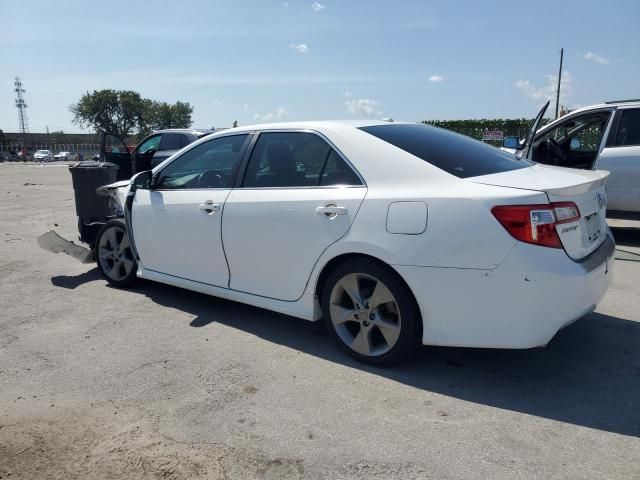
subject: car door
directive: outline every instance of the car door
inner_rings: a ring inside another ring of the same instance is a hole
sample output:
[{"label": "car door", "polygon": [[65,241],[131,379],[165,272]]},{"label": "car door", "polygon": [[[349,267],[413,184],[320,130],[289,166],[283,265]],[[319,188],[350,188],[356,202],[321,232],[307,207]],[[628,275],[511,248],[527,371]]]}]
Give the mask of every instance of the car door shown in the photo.
[{"label": "car door", "polygon": [[122,138],[117,135],[110,133],[103,133],[101,137],[100,152],[100,160],[113,163],[118,166],[117,175],[117,179],[120,180],[129,179],[132,174],[132,159],[128,148]]},{"label": "car door", "polygon": [[149,167],[154,168],[182,148],[192,142],[189,141],[185,141],[186,136],[184,134],[173,132],[162,132],[158,149],[152,156]]},{"label": "car door", "polygon": [[610,172],[607,184],[608,211],[640,212],[640,108],[619,108],[616,112],[610,134],[597,162],[596,168]]},{"label": "car door", "polygon": [[153,168],[153,160],[160,147],[162,137],[162,133],[156,133],[147,137],[135,147],[131,155],[133,162],[133,173],[149,170]]},{"label": "car door", "polygon": [[138,189],[133,200],[131,220],[134,239],[141,263],[144,269],[220,287],[228,287],[229,274],[221,237],[221,221],[224,205],[248,140],[248,133],[214,138],[191,147],[154,174],[150,189]]},{"label": "car door", "polygon": [[338,151],[317,133],[306,131],[261,132],[254,145],[238,187],[231,192],[227,200],[222,221],[222,236],[231,274],[229,285],[231,289],[281,300],[294,301],[302,296],[309,276],[315,263],[325,249],[345,235],[354,219],[367,191],[362,179]]},{"label": "car door", "polygon": [[533,142],[532,155],[533,160],[540,163],[579,169],[592,169],[595,164],[612,113],[607,109],[590,111],[564,118],[549,128],[544,129],[542,133],[538,134]]}]

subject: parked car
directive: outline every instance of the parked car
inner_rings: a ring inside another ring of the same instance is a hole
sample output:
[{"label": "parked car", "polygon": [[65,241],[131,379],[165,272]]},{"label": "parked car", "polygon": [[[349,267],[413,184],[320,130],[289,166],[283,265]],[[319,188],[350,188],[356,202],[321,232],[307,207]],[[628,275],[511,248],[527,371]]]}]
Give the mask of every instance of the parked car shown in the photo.
[{"label": "parked car", "polygon": [[528,348],[546,345],[560,329],[594,309],[611,283],[615,244],[605,221],[605,172],[570,170],[537,164],[452,132],[420,124],[365,121],[357,122],[300,122],[242,127],[208,136],[185,148],[164,163],[131,179],[97,189],[116,200],[123,217],[108,221],[96,238],[96,256],[99,270],[114,287],[129,287],[139,277],[257,306],[309,320],[323,319],[339,346],[359,360],[377,364],[406,358],[419,344],[503,348]]},{"label": "parked car", "polygon": [[177,151],[204,136],[210,134],[212,130],[186,129],[168,129],[154,132],[142,140],[133,150],[117,135],[110,133],[102,134],[100,160],[107,160],[116,164],[119,168],[118,179],[128,179],[134,173],[150,169],[158,165]]},{"label": "parked car", "polygon": [[39,162],[49,162],[53,161],[53,155],[51,151],[49,150],[37,150],[33,156],[34,161]]},{"label": "parked car", "polygon": [[78,156],[74,153],[66,151],[62,151],[57,154],[53,156],[53,157],[55,161],[74,161],[77,157]]},{"label": "parked car", "polygon": [[625,218],[640,216],[640,100],[606,102],[577,109],[539,129],[540,122],[548,106],[549,102],[542,109],[533,125],[527,139],[521,140],[516,137],[506,137],[502,145],[523,158],[527,158],[539,163],[586,170],[607,170],[610,174],[607,183],[608,216]]}]

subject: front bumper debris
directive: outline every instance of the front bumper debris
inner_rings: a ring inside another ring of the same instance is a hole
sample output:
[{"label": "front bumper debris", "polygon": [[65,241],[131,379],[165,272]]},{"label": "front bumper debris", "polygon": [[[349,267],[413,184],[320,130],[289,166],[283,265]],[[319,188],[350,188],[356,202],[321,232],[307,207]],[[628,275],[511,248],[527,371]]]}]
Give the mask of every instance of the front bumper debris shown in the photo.
[{"label": "front bumper debris", "polygon": [[78,260],[83,263],[93,263],[94,259],[94,255],[93,251],[83,246],[74,243],[61,237],[55,231],[51,230],[37,237],[37,244],[45,250],[54,253],[64,253]]}]

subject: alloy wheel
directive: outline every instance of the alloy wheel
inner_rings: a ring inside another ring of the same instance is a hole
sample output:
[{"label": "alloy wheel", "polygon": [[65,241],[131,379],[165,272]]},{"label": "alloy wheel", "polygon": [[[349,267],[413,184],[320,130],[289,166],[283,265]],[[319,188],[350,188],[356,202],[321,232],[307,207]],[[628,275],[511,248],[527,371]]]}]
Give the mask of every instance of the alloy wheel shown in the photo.
[{"label": "alloy wheel", "polygon": [[371,275],[362,273],[349,273],[341,278],[334,286],[329,299],[330,318],[336,332],[343,343],[357,353],[366,356],[379,356],[385,354],[393,348],[399,339],[401,330],[401,317],[397,302],[391,291],[383,282]]},{"label": "alloy wheel", "polygon": [[112,226],[103,232],[98,243],[98,260],[103,271],[110,279],[117,281],[125,279],[131,272],[135,266],[135,261],[133,257],[133,253],[131,249],[127,232],[123,228],[116,226]]}]

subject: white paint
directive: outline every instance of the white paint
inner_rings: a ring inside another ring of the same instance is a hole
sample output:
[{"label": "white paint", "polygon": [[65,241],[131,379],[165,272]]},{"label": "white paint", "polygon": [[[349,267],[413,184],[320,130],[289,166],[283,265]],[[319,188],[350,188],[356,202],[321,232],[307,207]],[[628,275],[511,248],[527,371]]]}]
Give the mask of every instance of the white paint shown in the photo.
[{"label": "white paint", "polygon": [[386,229],[389,233],[398,234],[418,235],[424,232],[427,226],[427,216],[428,214],[426,202],[406,201],[390,203],[387,214]]},{"label": "white paint", "polygon": [[[582,202],[580,195],[590,193],[602,184],[603,174],[591,172],[570,173],[553,167],[519,169],[520,174],[490,176],[491,185],[480,183],[484,177],[459,179],[354,127],[376,124],[383,122],[298,122],[241,127],[233,132],[260,130],[307,129],[324,135],[345,155],[365,180],[366,188],[284,188],[157,192],[137,191],[132,214],[134,236],[142,261],[139,276],[311,320],[321,317],[315,292],[317,279],[325,264],[342,254],[355,253],[370,255],[390,265],[405,279],[418,302],[424,323],[424,344],[525,348],[545,344],[560,327],[595,307],[612,279],[604,264],[588,274],[562,250],[530,245],[516,241],[492,216],[490,207],[501,204],[548,204],[550,195],[563,194],[570,201]],[[207,215],[198,206],[208,198],[222,205],[221,215]],[[344,207],[345,213],[327,216],[315,209],[324,206]],[[224,133],[195,142],[153,170],[156,172],[194,146]],[[394,230],[420,234],[395,234]],[[428,229],[424,229],[428,208]]]}]

